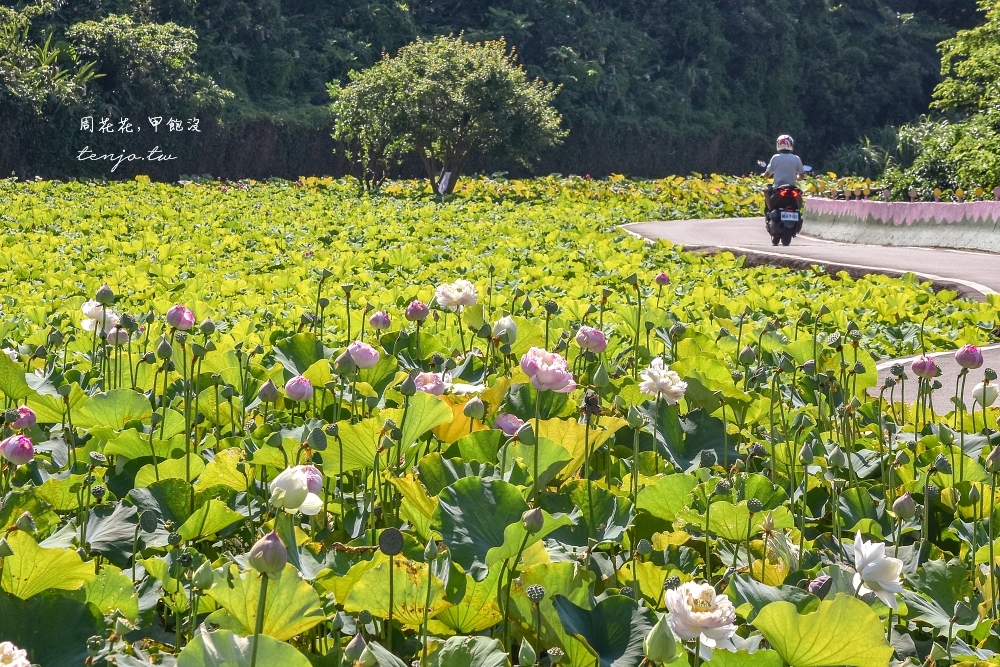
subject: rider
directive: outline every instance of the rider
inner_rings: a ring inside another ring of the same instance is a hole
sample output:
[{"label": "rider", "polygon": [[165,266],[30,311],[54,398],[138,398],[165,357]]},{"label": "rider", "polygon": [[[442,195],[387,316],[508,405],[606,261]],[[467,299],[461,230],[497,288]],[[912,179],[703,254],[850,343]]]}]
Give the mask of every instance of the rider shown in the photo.
[{"label": "rider", "polygon": [[801,159],[793,153],[794,147],[794,139],[788,135],[782,135],[777,138],[776,144],[777,152],[770,160],[763,175],[765,177],[773,177],[773,184],[768,185],[765,190],[765,215],[772,207],[772,199],[774,186],[787,185],[796,186],[798,178],[805,178],[805,172]]}]

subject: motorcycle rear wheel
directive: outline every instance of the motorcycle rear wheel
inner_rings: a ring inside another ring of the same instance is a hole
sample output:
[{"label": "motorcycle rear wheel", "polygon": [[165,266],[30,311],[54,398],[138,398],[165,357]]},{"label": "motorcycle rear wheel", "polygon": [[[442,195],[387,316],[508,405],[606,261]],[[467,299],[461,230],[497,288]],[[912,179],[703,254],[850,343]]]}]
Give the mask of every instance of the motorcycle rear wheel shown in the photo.
[{"label": "motorcycle rear wheel", "polygon": [[789,246],[793,237],[793,233],[789,231],[782,234],[780,238],[780,241],[783,246]]}]

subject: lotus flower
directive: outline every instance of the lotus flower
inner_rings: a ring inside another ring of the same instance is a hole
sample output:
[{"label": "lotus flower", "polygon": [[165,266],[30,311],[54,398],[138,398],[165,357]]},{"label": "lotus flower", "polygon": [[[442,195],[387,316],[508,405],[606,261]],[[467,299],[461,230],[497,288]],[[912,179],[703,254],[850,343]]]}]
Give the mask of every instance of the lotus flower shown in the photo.
[{"label": "lotus flower", "polygon": [[937,376],[937,367],[933,359],[925,356],[922,356],[912,362],[911,369],[913,373],[919,377],[930,380]]},{"label": "lotus flower", "polygon": [[380,357],[379,352],[369,345],[359,341],[354,341],[348,346],[347,351],[356,366],[360,369],[366,369],[374,367],[378,362]]},{"label": "lotus flower", "polygon": [[20,649],[8,641],[0,642],[0,666],[5,667],[32,667],[32,663],[28,659],[26,650]]},{"label": "lotus flower", "polygon": [[576,389],[576,384],[568,367],[567,360],[560,355],[533,346],[522,358],[520,364],[521,368],[528,376],[533,387],[538,391],[554,391],[558,393],[568,393]]},{"label": "lotus flower", "polygon": [[687,582],[674,589],[666,591],[665,596],[667,608],[671,612],[670,627],[674,634],[682,640],[693,640],[699,638],[711,640],[712,647],[717,642],[726,640],[735,633],[736,612],[734,607],[725,594],[717,594],[713,586],[707,583]]},{"label": "lotus flower", "polygon": [[975,402],[984,407],[990,407],[995,403],[1000,395],[1000,390],[997,385],[990,383],[980,382],[972,389],[972,396]]},{"label": "lotus flower", "polygon": [[389,328],[391,324],[391,319],[388,313],[384,310],[374,312],[369,319],[369,324],[377,331],[385,330]]},{"label": "lotus flower", "polygon": [[0,442],[0,457],[7,460],[15,466],[19,466],[27,463],[32,460],[34,453],[34,448],[31,438],[23,435],[13,435]]},{"label": "lotus flower", "polygon": [[576,337],[577,342],[583,350],[599,354],[606,350],[608,343],[606,336],[601,330],[587,326],[581,326],[577,332]]},{"label": "lotus flower", "polygon": [[286,382],[284,389],[287,397],[292,401],[301,402],[312,400],[314,393],[314,389],[310,381],[302,375],[297,375]]},{"label": "lotus flower", "polygon": [[319,513],[323,507],[323,500],[317,494],[310,491],[310,475],[303,468],[312,466],[296,466],[287,469],[278,474],[271,483],[269,487],[271,494],[270,502],[272,506],[284,510],[290,514],[298,512],[311,516]]},{"label": "lotus flower", "polygon": [[966,344],[955,353],[955,360],[962,368],[969,369],[979,369],[984,363],[984,358],[982,353],[979,348],[974,345]]},{"label": "lotus flower", "polygon": [[440,375],[432,372],[421,372],[413,379],[417,390],[434,395],[440,395],[444,393],[446,389],[446,385]]},{"label": "lotus flower", "polygon": [[310,493],[318,495],[323,492],[324,480],[322,473],[312,464],[297,466],[303,473],[306,478],[307,489]]},{"label": "lotus flower", "polygon": [[904,590],[900,583],[900,575],[903,565],[903,561],[885,555],[885,545],[880,542],[876,543],[864,541],[859,530],[854,542],[854,556],[856,573],[853,579],[853,587],[861,594],[871,592],[893,609],[897,609],[896,594]]},{"label": "lotus flower", "polygon": [[501,413],[496,416],[493,423],[493,427],[502,431],[508,437],[514,437],[517,432],[525,422],[513,414],[505,413]]},{"label": "lotus flower", "polygon": [[37,422],[37,417],[33,410],[27,406],[20,406],[16,408],[17,417],[11,424],[11,428],[17,430],[31,429]]},{"label": "lotus flower", "polygon": [[194,312],[181,304],[176,304],[167,311],[166,316],[166,320],[168,325],[179,330],[186,331],[191,329],[194,325],[196,321]]},{"label": "lotus flower", "polygon": [[279,578],[287,562],[287,550],[276,531],[272,531],[256,542],[251,549],[248,555],[248,562],[255,570],[272,578]]},{"label": "lotus flower", "polygon": [[99,328],[102,334],[115,328],[120,323],[120,318],[115,311],[102,305],[96,301],[92,300],[83,304],[81,308],[85,318],[80,324],[85,331],[92,332]]},{"label": "lotus flower", "polygon": [[687,387],[687,383],[681,380],[678,374],[667,367],[661,358],[657,357],[653,359],[650,365],[640,376],[642,380],[638,386],[643,393],[657,398],[662,397],[668,405],[675,405],[685,394]]},{"label": "lotus flower", "polygon": [[463,308],[475,305],[478,300],[478,294],[474,285],[469,280],[459,279],[453,283],[447,284],[443,284],[436,289],[435,296],[439,305],[452,311],[457,312]]}]

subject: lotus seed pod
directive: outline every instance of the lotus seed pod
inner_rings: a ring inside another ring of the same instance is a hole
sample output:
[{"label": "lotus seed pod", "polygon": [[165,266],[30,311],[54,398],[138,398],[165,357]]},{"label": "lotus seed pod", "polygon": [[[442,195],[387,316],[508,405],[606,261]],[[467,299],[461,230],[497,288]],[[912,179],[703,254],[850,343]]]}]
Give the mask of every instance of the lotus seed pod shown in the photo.
[{"label": "lotus seed pod", "polygon": [[30,534],[36,532],[36,526],[32,514],[25,510],[18,518],[15,523],[16,528],[19,530]]},{"label": "lotus seed pod", "polygon": [[758,513],[762,511],[763,507],[762,501],[757,498],[750,498],[747,503],[747,507],[751,513]]},{"label": "lotus seed pod", "polygon": [[534,433],[531,421],[527,421],[523,425],[519,427],[515,435],[516,439],[523,444],[530,446],[537,446],[537,439]]},{"label": "lotus seed pod", "polygon": [[532,602],[537,603],[544,599],[546,592],[545,588],[543,586],[536,584],[526,587],[526,595]]},{"label": "lotus seed pod", "polygon": [[156,531],[158,524],[158,519],[156,513],[152,510],[147,509],[142,511],[139,516],[139,526],[142,531],[148,533],[152,533]]},{"label": "lotus seed pod", "polygon": [[652,544],[648,540],[643,538],[644,539],[640,539],[636,546],[636,550],[638,554],[643,556],[651,554],[653,550]]},{"label": "lotus seed pod", "polygon": [[170,532],[168,535],[168,543],[170,546],[177,547],[182,543],[183,539],[181,535],[177,532]]},{"label": "lotus seed pod", "polygon": [[193,564],[193,554],[187,551],[183,551],[178,556],[177,561],[180,566],[184,568],[190,568]]},{"label": "lotus seed pod", "polygon": [[307,440],[308,444],[313,450],[320,451],[324,451],[327,447],[328,442],[326,434],[322,428],[315,428],[310,431]]},{"label": "lotus seed pod", "polygon": [[6,558],[14,555],[14,551],[10,548],[9,544],[5,538],[0,538],[0,558]]},{"label": "lotus seed pod", "polygon": [[209,318],[205,318],[199,326],[199,330],[203,335],[208,336],[214,334],[216,330],[216,326],[213,321]]},{"label": "lotus seed pod", "polygon": [[711,468],[716,465],[718,459],[715,450],[702,450],[700,457],[700,466],[704,468]]},{"label": "lotus seed pod", "polygon": [[940,454],[935,458],[933,466],[936,470],[944,474],[952,474],[952,468],[948,458],[943,455],[945,454]]},{"label": "lotus seed pod", "polygon": [[560,663],[565,657],[565,653],[561,648],[557,647],[552,647],[547,650],[548,659],[551,665],[556,665]]},{"label": "lotus seed pod", "polygon": [[904,368],[903,364],[899,363],[895,363],[890,366],[890,371],[893,376],[898,377],[902,376],[904,372]]},{"label": "lotus seed pod", "polygon": [[671,575],[664,580],[663,588],[666,590],[671,590],[675,589],[680,586],[681,581],[679,576],[675,575]]},{"label": "lotus seed pod", "polygon": [[761,458],[767,455],[767,450],[761,443],[756,443],[752,445],[749,451],[749,456],[752,457]]},{"label": "lotus seed pod", "polygon": [[405,397],[410,397],[415,395],[417,390],[415,382],[415,375],[409,374],[400,385],[399,392]]},{"label": "lotus seed pod", "polygon": [[653,664],[669,663],[675,660],[677,641],[670,628],[665,616],[660,616],[657,622],[643,641],[643,650],[646,660]]},{"label": "lotus seed pod", "polygon": [[814,376],[816,371],[816,364],[815,360],[808,360],[802,365],[802,369],[805,374],[809,376]]},{"label": "lotus seed pod", "polygon": [[525,529],[531,534],[535,534],[542,530],[544,523],[544,516],[541,509],[537,508],[526,510],[522,518],[522,523]]},{"label": "lotus seed pod", "polygon": [[255,570],[271,578],[279,578],[287,562],[287,550],[277,533],[273,530],[256,542],[251,549],[248,556],[248,562]]},{"label": "lotus seed pod", "polygon": [[635,589],[630,586],[624,586],[620,589],[619,594],[625,597],[635,599]]},{"label": "lotus seed pod", "polygon": [[559,309],[557,303],[552,300],[547,300],[544,304],[544,308],[547,314],[552,315],[557,314]]},{"label": "lotus seed pod", "polygon": [[669,328],[668,333],[672,340],[678,340],[684,336],[686,332],[686,327],[682,322],[677,322]]},{"label": "lotus seed pod", "polygon": [[372,623],[373,620],[373,616],[369,610],[362,610],[358,615],[357,620],[362,626],[366,626]]},{"label": "lotus seed pod", "polygon": [[730,482],[726,479],[721,479],[716,485],[714,493],[717,495],[727,495],[732,491]]},{"label": "lotus seed pod", "polygon": [[385,554],[389,556],[395,556],[403,552],[404,540],[402,533],[396,527],[388,527],[379,536],[379,549]]},{"label": "lotus seed pod", "polygon": [[984,372],[984,377],[986,380],[991,382],[997,380],[997,374],[992,368],[987,368]]}]

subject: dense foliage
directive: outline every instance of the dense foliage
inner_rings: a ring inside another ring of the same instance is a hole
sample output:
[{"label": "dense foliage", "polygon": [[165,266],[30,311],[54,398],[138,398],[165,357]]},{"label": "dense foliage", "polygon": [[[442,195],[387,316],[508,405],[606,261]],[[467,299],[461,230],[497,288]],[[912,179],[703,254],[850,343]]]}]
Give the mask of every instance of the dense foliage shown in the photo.
[{"label": "dense foliage", "polygon": [[715,177],[641,182],[568,179],[466,181],[445,202],[427,201],[425,183],[393,182],[376,198],[358,198],[351,183],[334,181],[150,184],[146,179],[110,185],[0,182],[3,304],[0,388],[7,408],[0,447],[0,654],[7,664],[75,667],[81,664],[212,666],[455,666],[696,664],[884,667],[892,657],[953,664],[996,656],[996,483],[1000,452],[990,455],[994,408],[943,416],[901,403],[902,390],[942,391],[926,359],[880,386],[874,364],[881,356],[986,340],[999,321],[995,304],[963,301],[915,282],[741,266],[733,256],[702,257],[635,239],[615,227],[626,220],[755,212],[760,182]]},{"label": "dense foliage", "polygon": [[[212,91],[212,83],[233,94],[212,137],[186,149],[184,164],[157,166],[178,173],[206,173],[262,176],[330,172],[345,166],[332,161],[326,83],[348,81],[349,71],[367,68],[417,38],[463,33],[469,41],[504,38],[516,50],[529,75],[563,87],[554,102],[571,132],[563,147],[548,152],[540,168],[544,172],[665,174],[724,169],[740,174],[751,170],[779,132],[792,132],[810,163],[820,166],[829,150],[884,125],[909,121],[925,110],[939,76],[935,44],[980,20],[973,0],[770,0],[689,2],[678,0],[505,0],[417,0],[405,4],[387,0],[142,0],[51,3],[56,10],[32,21],[31,43],[42,43],[50,31],[61,41],[76,23],[116,19],[105,30],[119,31],[128,17],[137,35],[178,35],[185,44],[197,35],[198,52],[188,50],[177,62],[193,58],[184,68]],[[148,81],[171,64],[156,61],[163,43],[104,53],[97,66],[110,84],[93,86],[85,107],[96,114],[110,103],[128,102],[115,111],[126,116],[169,112],[147,97]],[[96,173],[69,159],[65,145],[72,123],[63,119],[19,136],[4,135],[0,149],[0,168],[34,174]],[[469,165],[492,171],[508,165],[494,159]],[[324,151],[310,150],[319,141]],[[419,174],[419,163],[407,168]]]},{"label": "dense foliage", "polygon": [[361,188],[370,191],[378,188],[389,174],[397,171],[404,149],[413,150],[420,159],[433,192],[452,194],[471,156],[484,152],[528,165],[546,149],[566,138],[558,114],[551,104],[558,87],[527,78],[514,53],[508,53],[503,40],[472,44],[459,37],[440,37],[434,40],[420,40],[401,49],[396,57],[387,56],[369,70],[351,73],[351,81],[346,87],[330,86],[335,118],[334,138],[339,140],[346,157],[351,160]]}]

